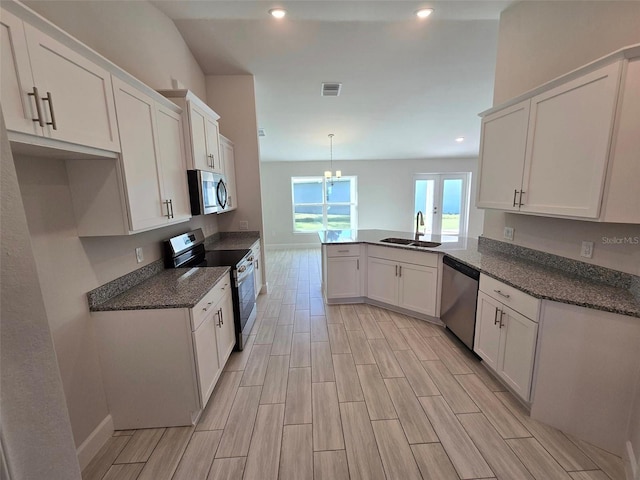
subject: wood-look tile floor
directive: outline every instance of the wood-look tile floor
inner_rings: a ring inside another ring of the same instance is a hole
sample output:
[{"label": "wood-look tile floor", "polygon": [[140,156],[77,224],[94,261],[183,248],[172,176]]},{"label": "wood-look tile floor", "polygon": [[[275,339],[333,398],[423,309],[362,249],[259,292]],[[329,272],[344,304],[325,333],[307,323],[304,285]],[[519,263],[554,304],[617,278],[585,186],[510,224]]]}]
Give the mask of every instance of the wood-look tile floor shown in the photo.
[{"label": "wood-look tile floor", "polygon": [[245,351],[233,353],[197,426],[117,431],[83,472],[83,480],[122,480],[315,479],[412,479],[457,480],[461,479],[624,480],[621,459],[531,419],[515,398],[500,385],[461,344],[440,327],[376,307],[364,305],[326,306],[322,302],[320,249],[267,251],[270,293],[259,296],[257,321]]}]

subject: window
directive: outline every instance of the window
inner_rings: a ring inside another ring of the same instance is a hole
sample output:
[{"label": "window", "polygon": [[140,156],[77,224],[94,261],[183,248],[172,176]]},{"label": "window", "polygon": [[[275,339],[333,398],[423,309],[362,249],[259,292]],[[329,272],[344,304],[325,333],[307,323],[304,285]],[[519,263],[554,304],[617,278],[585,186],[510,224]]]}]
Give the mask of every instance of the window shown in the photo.
[{"label": "window", "polygon": [[420,174],[415,176],[415,204],[412,229],[415,228],[416,216],[419,210],[424,214],[425,227],[420,227],[420,231],[426,234],[443,235],[443,241],[447,241],[446,236],[466,236],[468,223],[468,214],[470,198],[469,186],[471,173],[444,173],[440,174]]},{"label": "window", "polygon": [[336,230],[357,229],[357,182],[355,176],[343,177],[327,181],[324,177],[292,177],[293,230],[298,233],[313,232],[321,230]]}]

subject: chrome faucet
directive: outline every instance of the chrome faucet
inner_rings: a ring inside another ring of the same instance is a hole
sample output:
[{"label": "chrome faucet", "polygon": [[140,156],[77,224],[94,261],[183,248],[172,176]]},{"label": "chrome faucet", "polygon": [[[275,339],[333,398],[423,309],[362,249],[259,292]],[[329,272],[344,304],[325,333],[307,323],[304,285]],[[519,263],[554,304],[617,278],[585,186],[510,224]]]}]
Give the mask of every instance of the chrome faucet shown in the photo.
[{"label": "chrome faucet", "polygon": [[424,226],[424,219],[422,211],[418,211],[416,218],[415,241],[419,240],[420,235],[421,236],[425,234],[419,232],[419,226]]}]

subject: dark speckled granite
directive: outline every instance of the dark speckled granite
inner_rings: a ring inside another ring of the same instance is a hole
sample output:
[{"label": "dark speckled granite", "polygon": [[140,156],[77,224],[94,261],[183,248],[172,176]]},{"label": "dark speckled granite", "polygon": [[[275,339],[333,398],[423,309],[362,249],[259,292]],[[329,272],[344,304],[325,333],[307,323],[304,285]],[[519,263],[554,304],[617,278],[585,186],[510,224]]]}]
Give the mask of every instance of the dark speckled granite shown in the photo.
[{"label": "dark speckled granite", "polygon": [[[638,277],[587,264],[590,268],[573,264],[578,262],[553,255],[556,259],[546,257],[551,255],[529,249],[511,249],[504,247],[503,242],[487,241],[481,237],[479,240],[459,238],[454,242],[443,242],[442,246],[430,249],[424,248],[393,246],[413,250],[421,250],[446,254],[486,274],[537,298],[571,304],[640,318],[640,281]],[[363,243],[390,246],[379,241],[384,238],[389,237],[411,238],[411,233],[374,230],[361,230],[341,232],[319,233],[322,244],[347,243]],[[439,241],[436,237],[427,240]]]},{"label": "dark speckled granite", "polygon": [[260,240],[260,234],[256,231],[241,231],[237,232],[220,232],[209,237],[205,241],[205,248],[209,250],[246,249],[251,248],[254,243]]},{"label": "dark speckled granite", "polygon": [[191,268],[167,269],[118,295],[102,303],[93,306],[90,311],[98,311],[130,310],[149,309],[180,308],[192,308],[215,286],[218,281],[228,275],[229,267],[208,267],[204,268]]}]

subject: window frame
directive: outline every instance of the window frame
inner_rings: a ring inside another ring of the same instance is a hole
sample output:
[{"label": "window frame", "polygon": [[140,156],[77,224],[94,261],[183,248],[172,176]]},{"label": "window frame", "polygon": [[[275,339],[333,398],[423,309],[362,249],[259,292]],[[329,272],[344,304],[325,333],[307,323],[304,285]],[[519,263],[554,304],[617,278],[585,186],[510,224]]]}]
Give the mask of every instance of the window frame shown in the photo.
[{"label": "window frame", "polygon": [[[292,232],[295,234],[315,234],[319,231],[328,230],[344,230],[342,229],[330,229],[328,223],[328,210],[330,206],[350,206],[351,230],[357,229],[358,220],[357,217],[357,206],[358,202],[357,195],[357,176],[353,175],[339,177],[341,181],[347,179],[350,181],[351,195],[351,202],[331,202],[327,200],[327,185],[339,179],[328,179],[323,176],[291,176],[291,183],[292,226]],[[296,229],[296,206],[318,206],[322,207],[322,228],[315,230],[300,230]],[[304,202],[296,203],[294,187],[296,181],[305,181],[310,183],[316,181],[322,185],[322,203],[313,202],[305,203]]]}]

